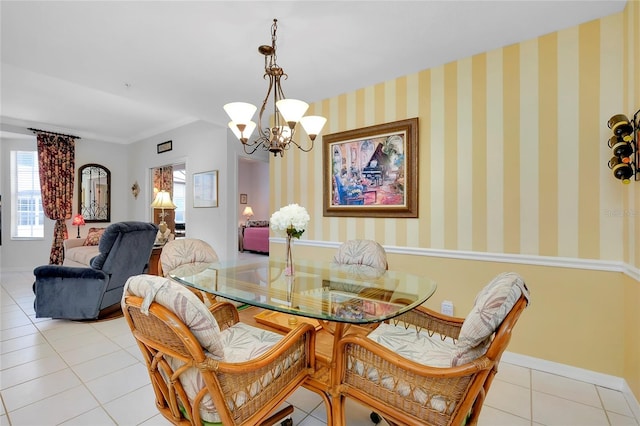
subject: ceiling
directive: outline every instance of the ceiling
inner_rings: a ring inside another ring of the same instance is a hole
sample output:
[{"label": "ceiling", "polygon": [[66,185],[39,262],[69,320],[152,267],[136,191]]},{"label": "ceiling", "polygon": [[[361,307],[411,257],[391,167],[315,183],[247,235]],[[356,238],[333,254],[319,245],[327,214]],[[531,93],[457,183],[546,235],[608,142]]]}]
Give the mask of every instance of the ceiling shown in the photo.
[{"label": "ceiling", "polygon": [[225,127],[228,120],[222,108],[225,103],[238,100],[260,104],[268,86],[262,77],[264,60],[257,50],[258,45],[271,43],[270,28],[273,18],[278,18],[277,62],[290,77],[283,84],[286,96],[313,102],[528,39],[622,11],[627,0],[515,1],[254,1],[0,1],[1,71],[0,115],[1,130],[34,127],[115,143],[130,143],[199,119]]}]

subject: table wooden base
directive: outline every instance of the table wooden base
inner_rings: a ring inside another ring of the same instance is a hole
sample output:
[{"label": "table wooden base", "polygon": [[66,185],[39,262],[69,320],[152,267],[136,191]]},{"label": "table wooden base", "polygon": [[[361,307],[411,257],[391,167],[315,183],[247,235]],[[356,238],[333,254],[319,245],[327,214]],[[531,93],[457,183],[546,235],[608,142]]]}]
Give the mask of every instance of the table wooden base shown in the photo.
[{"label": "table wooden base", "polygon": [[307,323],[313,326],[318,331],[322,329],[322,327],[317,320],[307,318],[273,311],[264,310],[253,317],[258,323],[272,327],[281,331],[288,332],[294,329],[301,323]]},{"label": "table wooden base", "polygon": [[160,262],[160,256],[162,252],[163,246],[154,246],[151,253],[149,261],[148,270],[148,274],[153,275],[161,276],[162,274]]},{"label": "table wooden base", "polygon": [[[333,393],[337,385],[332,383],[331,375],[335,365],[332,361],[337,354],[333,354],[334,344],[342,334],[367,334],[370,330],[362,327],[354,326],[348,327],[348,333],[343,323],[336,323],[332,334],[320,325],[316,329],[316,372],[306,380],[303,386],[321,396],[327,411],[327,425],[338,425],[339,419],[333,419],[333,412],[332,401],[335,397]],[[292,315],[282,314],[278,317],[275,312],[255,307],[243,308],[239,313],[240,321],[246,324],[284,334],[291,330],[288,324],[288,318]],[[316,321],[306,318],[300,318],[305,321]]]}]

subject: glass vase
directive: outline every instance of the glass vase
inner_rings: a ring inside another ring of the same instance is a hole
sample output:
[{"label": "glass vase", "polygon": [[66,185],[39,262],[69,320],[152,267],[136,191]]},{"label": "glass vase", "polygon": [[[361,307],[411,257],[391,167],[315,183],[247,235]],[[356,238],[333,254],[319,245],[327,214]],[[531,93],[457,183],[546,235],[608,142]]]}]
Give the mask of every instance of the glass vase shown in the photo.
[{"label": "glass vase", "polygon": [[285,276],[294,276],[294,265],[293,261],[292,252],[293,239],[291,235],[287,235],[286,239],[285,268],[284,272]]}]

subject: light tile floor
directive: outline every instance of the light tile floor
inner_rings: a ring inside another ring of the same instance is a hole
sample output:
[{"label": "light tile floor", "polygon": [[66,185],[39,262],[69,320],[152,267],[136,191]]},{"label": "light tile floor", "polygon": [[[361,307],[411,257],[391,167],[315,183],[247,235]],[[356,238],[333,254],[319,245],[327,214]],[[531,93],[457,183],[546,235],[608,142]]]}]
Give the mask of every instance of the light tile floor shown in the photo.
[{"label": "light tile floor", "polygon": [[[32,285],[33,277],[29,272],[0,274],[1,291],[0,296],[1,317],[0,332],[0,425],[32,426],[57,425],[170,425],[156,410],[152,389],[138,349],[123,318],[95,323],[88,323],[34,318]],[[582,425],[639,425],[622,393],[591,384],[509,364],[503,362],[486,400],[479,422],[481,426],[556,425],[563,426]],[[318,426],[327,424],[324,406],[317,394],[301,388],[288,401],[296,407],[293,417],[295,425]],[[349,401],[348,426],[373,425],[368,416],[371,410]]]}]

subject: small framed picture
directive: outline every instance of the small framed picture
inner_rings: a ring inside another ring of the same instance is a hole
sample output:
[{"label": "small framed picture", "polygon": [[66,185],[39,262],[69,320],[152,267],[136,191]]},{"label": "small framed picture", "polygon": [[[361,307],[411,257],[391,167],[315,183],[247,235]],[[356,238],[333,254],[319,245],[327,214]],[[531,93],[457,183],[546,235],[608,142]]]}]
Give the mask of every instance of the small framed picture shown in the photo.
[{"label": "small framed picture", "polygon": [[157,144],[157,151],[158,155],[160,153],[167,152],[172,150],[172,140],[170,140],[165,142]]},{"label": "small framed picture", "polygon": [[240,204],[247,204],[247,194],[240,194]]},{"label": "small framed picture", "polygon": [[194,208],[211,207],[218,207],[218,170],[208,171],[209,172],[195,173],[193,176]]}]

